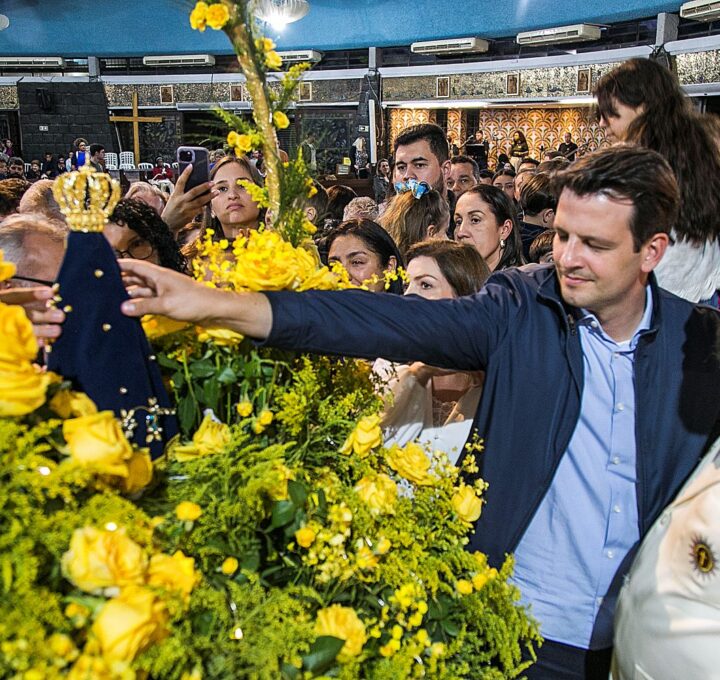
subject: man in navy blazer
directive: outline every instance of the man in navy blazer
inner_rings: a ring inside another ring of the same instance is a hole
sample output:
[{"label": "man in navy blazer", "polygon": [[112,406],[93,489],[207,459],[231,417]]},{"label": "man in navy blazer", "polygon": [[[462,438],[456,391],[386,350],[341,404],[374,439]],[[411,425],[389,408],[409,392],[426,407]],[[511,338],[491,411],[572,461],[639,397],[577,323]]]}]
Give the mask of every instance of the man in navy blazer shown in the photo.
[{"label": "man in navy blazer", "polygon": [[487,552],[491,563],[497,566],[508,552],[516,553],[516,580],[547,638],[528,678],[607,678],[612,644],[612,618],[618,587],[638,542],[699,460],[720,413],[719,314],[712,308],[693,305],[657,287],[652,272],[665,252],[678,207],[679,190],[669,165],[654,151],[621,145],[586,156],[558,176],[553,266],[531,266],[494,274],[479,295],[453,300],[432,301],[356,291],[291,293],[287,292],[235,294],[203,287],[181,276],[139,261],[121,261],[134,297],[122,307],[131,316],[157,313],[210,326],[224,326],[277,347],[404,362],[418,361],[449,369],[486,371],[484,389],[473,427],[486,444],[479,471],[489,485],[484,508],[469,547]]}]

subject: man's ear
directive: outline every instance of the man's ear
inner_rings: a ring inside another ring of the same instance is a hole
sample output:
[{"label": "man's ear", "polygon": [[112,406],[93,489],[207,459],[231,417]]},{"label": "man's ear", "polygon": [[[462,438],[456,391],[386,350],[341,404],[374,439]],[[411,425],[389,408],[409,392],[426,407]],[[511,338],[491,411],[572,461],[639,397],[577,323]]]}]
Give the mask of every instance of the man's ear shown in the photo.
[{"label": "man's ear", "polygon": [[664,255],[669,243],[669,236],[665,233],[656,233],[647,241],[641,247],[641,269],[644,273],[648,273],[655,269]]},{"label": "man's ear", "polygon": [[317,212],[316,208],[311,206],[307,206],[304,210],[305,210],[305,215],[308,220],[313,223],[314,223],[316,218],[317,218]]},{"label": "man's ear", "polygon": [[450,175],[452,165],[450,161],[451,160],[446,160],[443,164],[442,162],[441,168],[444,180],[447,181],[447,180]]}]

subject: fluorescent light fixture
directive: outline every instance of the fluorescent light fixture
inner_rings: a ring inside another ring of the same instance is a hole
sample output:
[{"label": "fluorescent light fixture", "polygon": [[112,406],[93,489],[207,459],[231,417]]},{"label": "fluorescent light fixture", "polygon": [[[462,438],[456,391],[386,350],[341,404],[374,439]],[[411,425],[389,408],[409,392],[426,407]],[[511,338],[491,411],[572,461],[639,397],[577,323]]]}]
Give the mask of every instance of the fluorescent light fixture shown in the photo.
[{"label": "fluorescent light fixture", "polygon": [[255,10],[255,13],[258,18],[267,23],[274,29],[281,32],[288,24],[302,19],[309,12],[309,4],[307,0],[258,0]]}]

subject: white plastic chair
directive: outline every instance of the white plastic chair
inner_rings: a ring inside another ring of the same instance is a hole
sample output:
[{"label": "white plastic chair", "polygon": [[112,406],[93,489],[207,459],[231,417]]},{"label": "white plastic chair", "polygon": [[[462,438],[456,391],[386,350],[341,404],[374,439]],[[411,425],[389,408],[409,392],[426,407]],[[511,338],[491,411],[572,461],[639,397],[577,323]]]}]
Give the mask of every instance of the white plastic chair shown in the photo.
[{"label": "white plastic chair", "polygon": [[154,166],[150,163],[144,162],[142,162],[138,164],[138,169],[141,170],[152,170]]},{"label": "white plastic chair", "polygon": [[176,171],[180,170],[179,169],[179,163],[177,162],[173,162],[171,165],[172,169]]},{"label": "white plastic chair", "polygon": [[133,152],[128,152],[124,151],[119,153],[120,169],[131,170],[135,169],[135,160]]},{"label": "white plastic chair", "polygon": [[24,163],[24,171],[26,175],[31,169],[31,163],[26,163],[28,162]]},{"label": "white plastic chair", "polygon": [[105,165],[106,169],[111,170],[118,170],[118,154],[111,152],[105,152]]}]

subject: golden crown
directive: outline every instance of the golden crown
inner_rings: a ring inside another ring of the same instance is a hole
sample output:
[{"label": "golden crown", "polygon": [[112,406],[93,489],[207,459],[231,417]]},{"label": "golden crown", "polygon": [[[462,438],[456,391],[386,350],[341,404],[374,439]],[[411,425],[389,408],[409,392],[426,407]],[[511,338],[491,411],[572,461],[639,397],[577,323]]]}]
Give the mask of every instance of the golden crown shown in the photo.
[{"label": "golden crown", "polygon": [[106,174],[98,172],[87,162],[80,170],[58,176],[53,185],[53,195],[67,221],[70,231],[91,232],[101,232],[120,198],[121,192],[120,184]]}]

